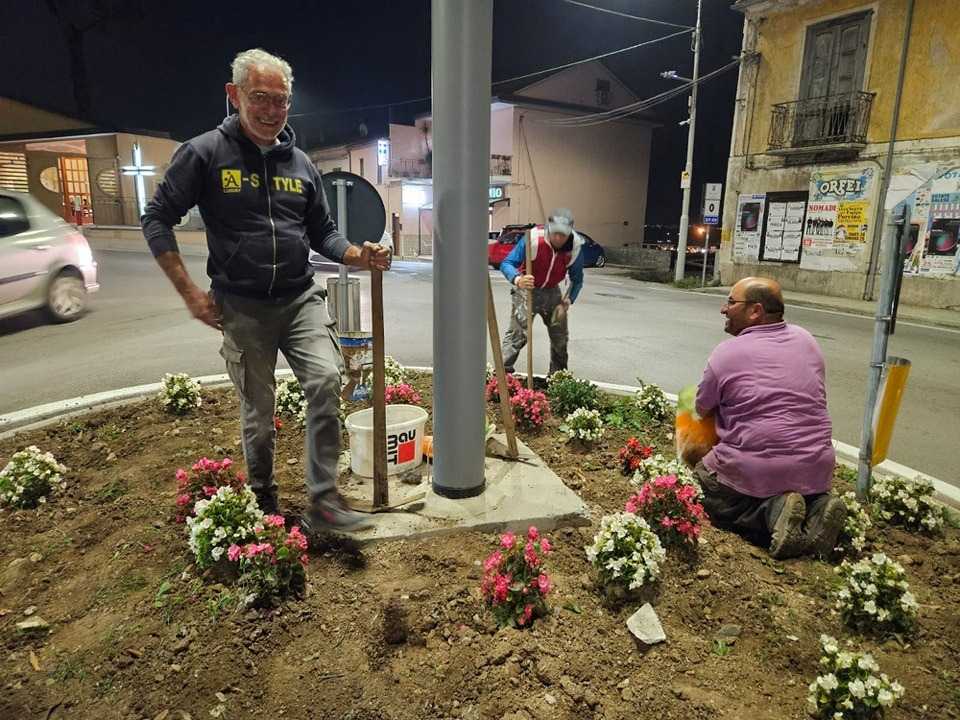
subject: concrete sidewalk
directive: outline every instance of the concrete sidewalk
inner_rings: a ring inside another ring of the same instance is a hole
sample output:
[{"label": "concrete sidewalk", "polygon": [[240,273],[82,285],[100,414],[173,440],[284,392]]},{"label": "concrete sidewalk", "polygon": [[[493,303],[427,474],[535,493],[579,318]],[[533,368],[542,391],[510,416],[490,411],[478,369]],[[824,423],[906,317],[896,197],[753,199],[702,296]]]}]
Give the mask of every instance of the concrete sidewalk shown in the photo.
[{"label": "concrete sidewalk", "polygon": [[[786,290],[784,294],[786,304],[854,314],[872,317],[876,314],[877,302],[840,297],[827,296]],[[960,310],[953,310],[900,305],[897,316],[898,320],[921,324],[960,329]],[[730,290],[729,285],[694,289],[689,292],[726,296]]]}]

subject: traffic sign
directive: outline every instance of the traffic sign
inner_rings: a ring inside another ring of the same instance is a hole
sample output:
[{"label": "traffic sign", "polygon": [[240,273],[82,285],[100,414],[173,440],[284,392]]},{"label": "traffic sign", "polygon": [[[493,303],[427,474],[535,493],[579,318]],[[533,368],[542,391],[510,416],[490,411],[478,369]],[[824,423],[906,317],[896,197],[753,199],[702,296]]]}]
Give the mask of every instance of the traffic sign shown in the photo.
[{"label": "traffic sign", "polygon": [[719,225],[720,215],[720,208],[722,196],[722,183],[707,183],[704,190],[703,219],[703,224],[715,225]]}]

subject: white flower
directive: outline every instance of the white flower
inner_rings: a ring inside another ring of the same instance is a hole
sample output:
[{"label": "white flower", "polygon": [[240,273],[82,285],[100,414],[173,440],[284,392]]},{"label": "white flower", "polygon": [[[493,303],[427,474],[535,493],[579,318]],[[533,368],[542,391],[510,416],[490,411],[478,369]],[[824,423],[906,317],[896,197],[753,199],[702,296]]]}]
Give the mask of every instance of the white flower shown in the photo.
[{"label": "white flower", "polygon": [[833,673],[829,673],[826,675],[818,677],[818,683],[824,690],[828,692],[837,688],[839,684],[836,677]]},{"label": "white flower", "polygon": [[891,705],[894,699],[894,697],[892,693],[885,689],[881,689],[878,694],[877,699],[880,705],[885,707]]},{"label": "white flower", "polygon": [[862,680],[857,679],[849,683],[848,686],[849,691],[852,696],[859,699],[864,697],[866,693],[866,689]]}]

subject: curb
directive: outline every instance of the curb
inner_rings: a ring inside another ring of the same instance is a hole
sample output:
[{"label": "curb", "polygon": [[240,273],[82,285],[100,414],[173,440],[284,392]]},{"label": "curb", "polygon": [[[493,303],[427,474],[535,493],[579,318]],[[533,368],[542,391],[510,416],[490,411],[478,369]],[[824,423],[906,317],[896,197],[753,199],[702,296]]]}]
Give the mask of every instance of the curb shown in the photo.
[{"label": "curb", "polygon": [[[159,382],[86,395],[33,407],[0,416],[0,441],[21,432],[38,428],[97,410],[119,407],[158,393],[161,387]],[[909,480],[920,478],[932,482],[937,500],[956,508],[960,508],[960,488],[921,472],[890,460],[886,460],[874,468],[875,473],[897,476]],[[833,439],[838,462],[854,469],[858,466],[859,448]],[[230,385],[230,379],[225,373],[194,378],[202,387],[215,388]],[[640,388],[633,386],[594,381],[596,387],[611,393],[621,395],[632,395]],[[433,374],[433,368],[429,366],[405,366],[408,370]],[[292,371],[288,369],[276,370],[276,377],[292,376]],[[663,393],[670,403],[676,406],[677,394]]]}]

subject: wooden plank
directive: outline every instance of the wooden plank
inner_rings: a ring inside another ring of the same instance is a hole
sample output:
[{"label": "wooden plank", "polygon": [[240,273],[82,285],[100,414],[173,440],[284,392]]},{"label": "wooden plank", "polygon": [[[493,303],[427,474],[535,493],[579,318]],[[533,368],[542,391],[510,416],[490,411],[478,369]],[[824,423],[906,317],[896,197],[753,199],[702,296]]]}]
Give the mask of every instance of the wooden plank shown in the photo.
[{"label": "wooden plank", "polygon": [[501,417],[507,441],[508,453],[512,458],[518,457],[519,453],[516,439],[514,421],[512,414],[512,407],[509,401],[509,393],[503,361],[501,342],[498,326],[491,280],[488,273],[487,280],[487,315],[489,335],[494,358],[495,371],[499,388]]},{"label": "wooden plank", "polygon": [[385,379],[384,350],[383,289],[382,271],[371,269],[371,297],[373,332],[373,365],[374,385],[373,389],[374,483],[373,507],[387,506],[389,502],[389,493],[387,481]]},{"label": "wooden plank", "polygon": [[[526,324],[527,342],[527,386],[529,390],[533,390],[533,296],[533,290],[529,288],[526,292],[527,310],[527,320]],[[525,271],[526,275],[532,275],[532,244],[533,234],[532,229],[527,232],[525,246],[526,256]]]}]

